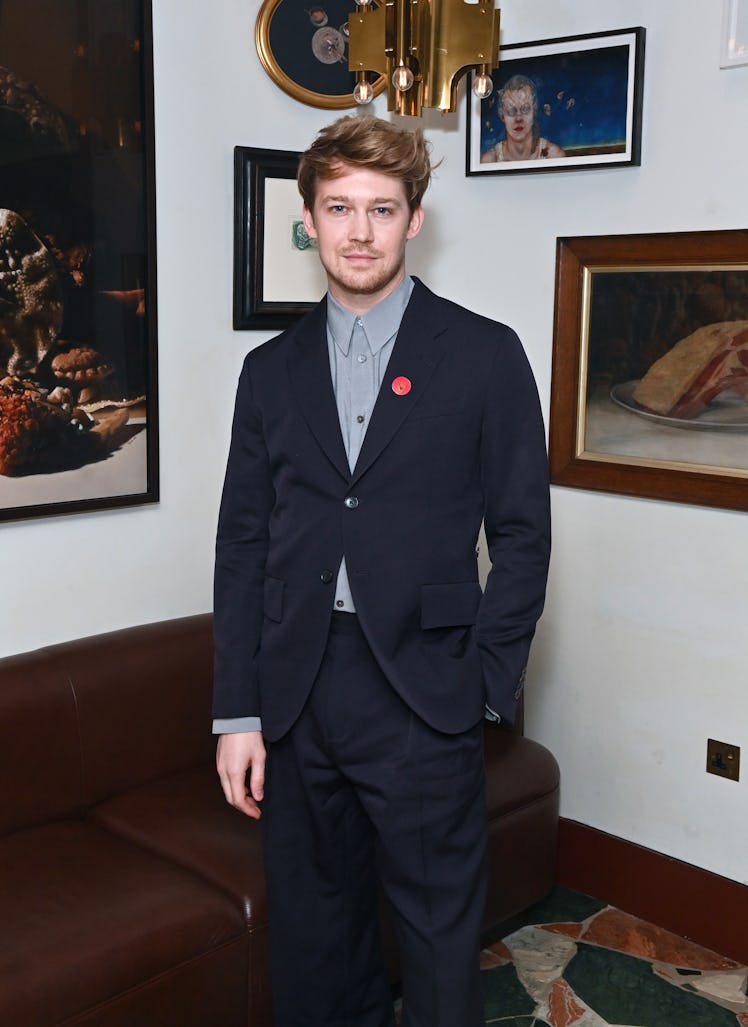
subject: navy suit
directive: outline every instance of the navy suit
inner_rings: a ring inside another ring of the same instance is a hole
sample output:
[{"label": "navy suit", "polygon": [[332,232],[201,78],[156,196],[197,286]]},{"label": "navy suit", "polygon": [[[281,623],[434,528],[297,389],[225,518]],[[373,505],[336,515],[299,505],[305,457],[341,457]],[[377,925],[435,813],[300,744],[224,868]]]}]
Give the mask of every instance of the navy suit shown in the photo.
[{"label": "navy suit", "polygon": [[[511,330],[438,297],[416,280],[354,471],[349,470],[330,376],[324,301],[294,327],[248,354],[241,376],[218,532],[215,592],[215,718],[260,716],[269,746],[268,789],[273,791],[273,774],[292,790],[290,764],[280,759],[290,736],[307,732],[302,712],[312,708],[313,691],[329,689],[329,703],[343,686],[325,683],[335,577],[344,554],[361,633],[373,663],[361,676],[380,674],[387,696],[380,696],[374,683],[355,700],[377,718],[412,717],[403,735],[422,754],[452,735],[455,776],[459,777],[478,734],[485,704],[511,723],[521,693],[528,650],[543,603],[549,553],[549,502],[544,433],[535,384],[520,342]],[[475,819],[484,818],[474,780],[469,795],[450,827],[449,844],[470,820],[462,853],[456,848],[448,876],[459,884],[466,851],[480,847]],[[299,837],[286,834],[279,807],[268,821],[269,862],[303,878],[289,866]],[[475,542],[483,520],[492,568],[483,594],[479,585]],[[396,903],[403,946],[437,928],[409,930],[418,915]],[[321,1027],[348,1022],[343,1014],[318,1022],[288,1013],[281,1023]],[[480,1018],[445,1012],[447,1027],[466,1027]],[[379,827],[376,810],[364,805],[355,816]],[[459,918],[454,914],[444,932],[459,942]],[[475,889],[476,866],[471,867],[462,887]],[[284,890],[281,882],[269,889],[282,904]],[[435,790],[424,784],[419,795],[446,790],[444,779]],[[390,387],[396,378],[408,379],[404,391]],[[361,1014],[351,1024],[380,1023]],[[309,882],[288,902],[299,902]],[[383,770],[391,754],[379,753]],[[416,974],[421,956],[411,959]],[[415,1011],[408,1023],[421,1024]],[[343,774],[347,788],[353,772]]]}]

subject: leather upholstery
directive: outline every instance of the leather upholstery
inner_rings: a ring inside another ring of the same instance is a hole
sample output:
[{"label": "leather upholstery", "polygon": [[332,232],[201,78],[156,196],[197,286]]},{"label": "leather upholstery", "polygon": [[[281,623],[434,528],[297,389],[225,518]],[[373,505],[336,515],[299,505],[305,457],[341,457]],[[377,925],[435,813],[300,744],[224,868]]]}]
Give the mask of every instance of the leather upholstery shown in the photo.
[{"label": "leather upholstery", "polygon": [[[214,770],[214,739],[210,736],[211,617],[202,615],[117,631],[0,660],[0,1023],[20,1027],[131,1027],[135,1024],[183,1027],[268,1027],[272,1023],[267,972],[267,927],[262,868],[261,834],[257,824],[226,806]],[[506,730],[489,727],[485,731],[491,870],[486,924],[506,919],[543,896],[553,883],[558,809],[558,767],[545,748]],[[396,960],[390,945],[390,962],[396,974]]]}]

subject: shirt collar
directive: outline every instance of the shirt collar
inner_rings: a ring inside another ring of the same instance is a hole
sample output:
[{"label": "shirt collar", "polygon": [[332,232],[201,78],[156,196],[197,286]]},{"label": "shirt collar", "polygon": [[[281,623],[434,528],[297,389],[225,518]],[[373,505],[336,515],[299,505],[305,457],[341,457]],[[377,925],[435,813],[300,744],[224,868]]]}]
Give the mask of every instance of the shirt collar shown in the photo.
[{"label": "shirt collar", "polygon": [[382,300],[363,315],[358,315],[344,307],[328,292],[327,297],[327,324],[328,330],[335,344],[346,357],[350,348],[351,337],[355,323],[360,316],[372,354],[376,354],[397,332],[414,286],[413,279],[406,275],[401,283]]}]

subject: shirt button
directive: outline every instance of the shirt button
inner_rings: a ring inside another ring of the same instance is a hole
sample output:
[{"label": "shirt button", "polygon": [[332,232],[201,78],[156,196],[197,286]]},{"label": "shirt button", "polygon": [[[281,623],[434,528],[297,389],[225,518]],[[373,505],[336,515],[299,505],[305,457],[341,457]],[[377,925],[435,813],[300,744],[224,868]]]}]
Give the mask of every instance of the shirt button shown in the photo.
[{"label": "shirt button", "polygon": [[366,362],[367,358],[365,354],[359,354],[357,357],[357,362],[362,364]]},{"label": "shirt button", "polygon": [[344,501],[344,505],[349,509],[354,509],[359,506],[359,501],[357,497],[353,496],[348,496]]},{"label": "shirt button", "polygon": [[357,415],[356,420],[359,424],[364,422],[365,418],[363,415]]},{"label": "shirt button", "polygon": [[334,575],[332,571],[326,569],[321,572],[320,577],[321,582],[327,584],[331,583],[333,581]]},{"label": "shirt button", "polygon": [[361,318],[357,318],[355,323],[357,327],[362,328],[363,326],[363,322]]},{"label": "shirt button", "polygon": [[341,608],[345,605],[343,600],[337,600],[335,605],[337,606],[335,607]]}]

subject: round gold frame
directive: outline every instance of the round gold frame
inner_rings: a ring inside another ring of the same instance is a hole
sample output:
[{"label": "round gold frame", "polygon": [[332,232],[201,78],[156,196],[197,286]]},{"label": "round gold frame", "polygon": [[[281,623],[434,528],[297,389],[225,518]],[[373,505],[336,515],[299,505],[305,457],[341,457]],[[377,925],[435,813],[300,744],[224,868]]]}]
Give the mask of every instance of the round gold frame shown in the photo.
[{"label": "round gold frame", "polygon": [[[357,107],[352,92],[341,94],[328,94],[312,91],[302,86],[291,78],[280,66],[270,44],[270,23],[275,12],[282,0],[263,0],[257,19],[255,29],[255,43],[261,63],[272,80],[285,92],[297,101],[319,108],[335,110]],[[385,77],[381,75],[372,84],[375,97],[387,88]],[[351,7],[355,7],[355,0],[351,0]]]}]

